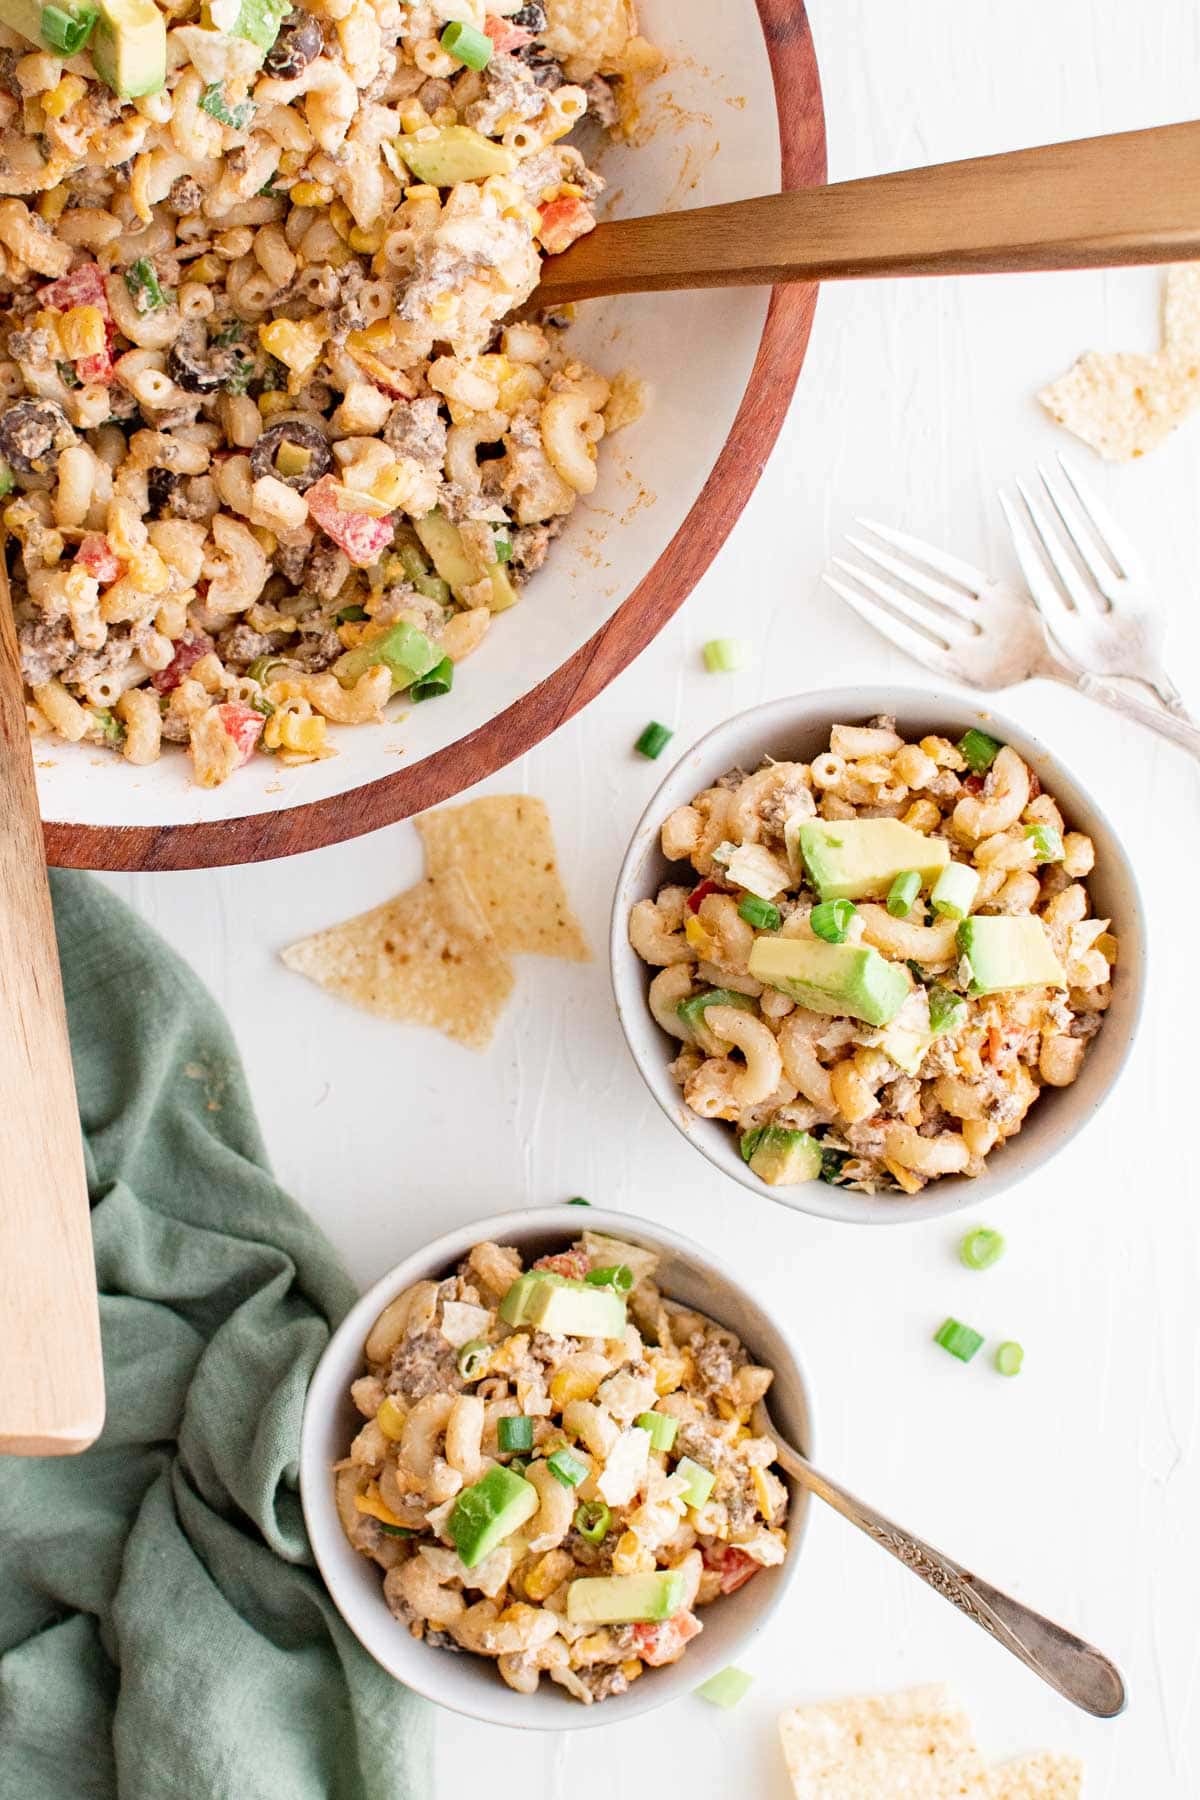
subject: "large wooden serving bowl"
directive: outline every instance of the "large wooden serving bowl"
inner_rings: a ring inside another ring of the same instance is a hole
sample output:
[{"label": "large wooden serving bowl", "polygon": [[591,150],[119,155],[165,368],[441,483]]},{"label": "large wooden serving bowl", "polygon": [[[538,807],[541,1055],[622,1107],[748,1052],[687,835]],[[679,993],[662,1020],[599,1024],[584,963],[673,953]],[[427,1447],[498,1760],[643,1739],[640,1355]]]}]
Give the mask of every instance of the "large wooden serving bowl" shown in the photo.
[{"label": "large wooden serving bowl", "polygon": [[[577,352],[608,373],[627,366],[651,380],[654,399],[644,418],[602,447],[601,479],[595,494],[579,505],[517,610],[499,620],[447,699],[409,708],[383,726],[336,730],[337,757],[288,770],[261,756],[212,793],[191,786],[189,759],[173,750],[148,770],[50,739],[34,740],[49,862],[83,868],[168,870],[232,864],[294,854],[364,833],[444,801],[526,752],[592,700],[651,641],[697,583],[741,513],[777,436],[805,354],[815,306],[815,287],[637,296],[585,304],[575,329]],[[607,154],[603,164],[616,212],[635,214],[709,204],[825,180],[825,133],[817,67],[804,5],[792,0],[641,0],[642,29],[667,51],[669,68],[647,97],[648,142]]]}]

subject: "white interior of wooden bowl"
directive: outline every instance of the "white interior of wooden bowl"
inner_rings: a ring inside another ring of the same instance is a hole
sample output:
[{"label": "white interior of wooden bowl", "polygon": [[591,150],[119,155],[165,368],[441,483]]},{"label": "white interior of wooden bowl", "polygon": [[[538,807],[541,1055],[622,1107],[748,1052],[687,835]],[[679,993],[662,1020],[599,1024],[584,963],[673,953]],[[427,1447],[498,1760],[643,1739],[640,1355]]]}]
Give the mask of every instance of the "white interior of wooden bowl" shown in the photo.
[{"label": "white interior of wooden bowl", "polygon": [[[654,564],[692,507],[728,436],[751,371],[767,308],[764,290],[648,295],[584,304],[573,337],[579,353],[607,373],[628,365],[652,382],[652,404],[644,418],[603,446],[599,487],[573,513],[545,568],[530,581],[518,611],[498,621],[480,651],[460,668],[452,697],[414,707],[393,703],[394,716],[380,727],[333,729],[338,755],[317,764],[283,769],[274,758],[258,757],[214,792],[192,786],[188,757],[171,749],[150,768],[135,768],[110,755],[46,738],[34,744],[43,819],[96,826],[181,824],[278,810],[351,790],[437,753],[490,720],[541,683],[601,627]],[[711,204],[778,189],[780,176],[777,116],[770,69],[754,0],[643,0],[642,29],[668,53],[669,70],[648,90],[644,109],[649,141],[607,151],[602,163],[611,211],[625,216]]]}]

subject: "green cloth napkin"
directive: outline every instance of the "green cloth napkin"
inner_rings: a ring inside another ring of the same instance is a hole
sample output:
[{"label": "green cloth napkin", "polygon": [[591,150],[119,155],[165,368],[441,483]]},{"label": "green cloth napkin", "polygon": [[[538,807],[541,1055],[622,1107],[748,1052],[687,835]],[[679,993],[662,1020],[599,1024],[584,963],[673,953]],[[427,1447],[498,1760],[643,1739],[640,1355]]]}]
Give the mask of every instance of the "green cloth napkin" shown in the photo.
[{"label": "green cloth napkin", "polygon": [[313,1568],[296,1487],[300,1423],[308,1376],[355,1291],[323,1235],[272,1180],[228,1026],[193,973],[117,899],[88,877],[55,873],[52,885],[92,1201],[108,1399],[107,1425],[97,1447],[77,1458],[0,1459],[0,1797],[8,1800],[416,1800],[430,1791],[427,1708],[371,1660],[340,1619]]}]

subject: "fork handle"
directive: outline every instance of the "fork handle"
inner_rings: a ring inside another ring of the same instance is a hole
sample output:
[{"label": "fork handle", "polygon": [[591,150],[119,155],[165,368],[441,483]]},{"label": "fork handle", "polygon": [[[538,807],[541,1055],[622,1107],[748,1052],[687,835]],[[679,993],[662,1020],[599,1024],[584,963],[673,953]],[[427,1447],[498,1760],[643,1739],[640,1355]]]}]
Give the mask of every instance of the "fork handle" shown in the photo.
[{"label": "fork handle", "polygon": [[1115,685],[1085,673],[1068,673],[1059,677],[1093,700],[1128,718],[1135,720],[1184,749],[1200,762],[1200,728],[1178,713],[1140,700]]}]

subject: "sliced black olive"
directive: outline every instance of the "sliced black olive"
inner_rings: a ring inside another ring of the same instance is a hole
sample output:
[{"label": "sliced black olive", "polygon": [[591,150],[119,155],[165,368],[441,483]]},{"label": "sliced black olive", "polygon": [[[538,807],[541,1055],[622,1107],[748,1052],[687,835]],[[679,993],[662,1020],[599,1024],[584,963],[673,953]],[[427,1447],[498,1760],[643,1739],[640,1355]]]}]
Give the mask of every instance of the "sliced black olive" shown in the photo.
[{"label": "sliced black olive", "polygon": [[514,14],[510,15],[507,22],[513,26],[539,33],[545,30],[547,22],[547,15],[543,6],[535,2],[525,5]]},{"label": "sliced black olive", "polygon": [[[272,476],[299,492],[304,492],[326,473],[331,466],[332,456],[326,439],[318,429],[301,421],[283,421],[261,434],[250,453],[251,470],[255,480]],[[298,463],[307,455],[304,467],[289,467],[286,456],[282,468],[277,465],[284,445],[295,446],[294,460]]]},{"label": "sliced black olive", "polygon": [[515,53],[518,60],[525,63],[536,85],[548,91],[553,91],[565,84],[565,78],[561,66],[543,46],[535,41],[524,46]]},{"label": "sliced black olive", "polygon": [[153,467],[148,471],[147,482],[148,503],[150,514],[160,515],[179,486],[182,479],[177,472],[158,467]]},{"label": "sliced black olive", "polygon": [[193,326],[184,330],[170,347],[167,363],[167,374],[184,391],[194,394],[211,394],[218,390],[226,377],[211,357],[203,326]]},{"label": "sliced black olive", "polygon": [[313,16],[301,9],[295,9],[285,18],[274,43],[266,55],[263,66],[266,75],[279,79],[292,79],[300,75],[323,51],[324,41],[320,24]]},{"label": "sliced black olive", "polygon": [[59,405],[47,399],[25,399],[8,406],[0,416],[0,455],[14,468],[24,473],[48,474],[53,472],[58,452],[78,443],[78,437]]}]

